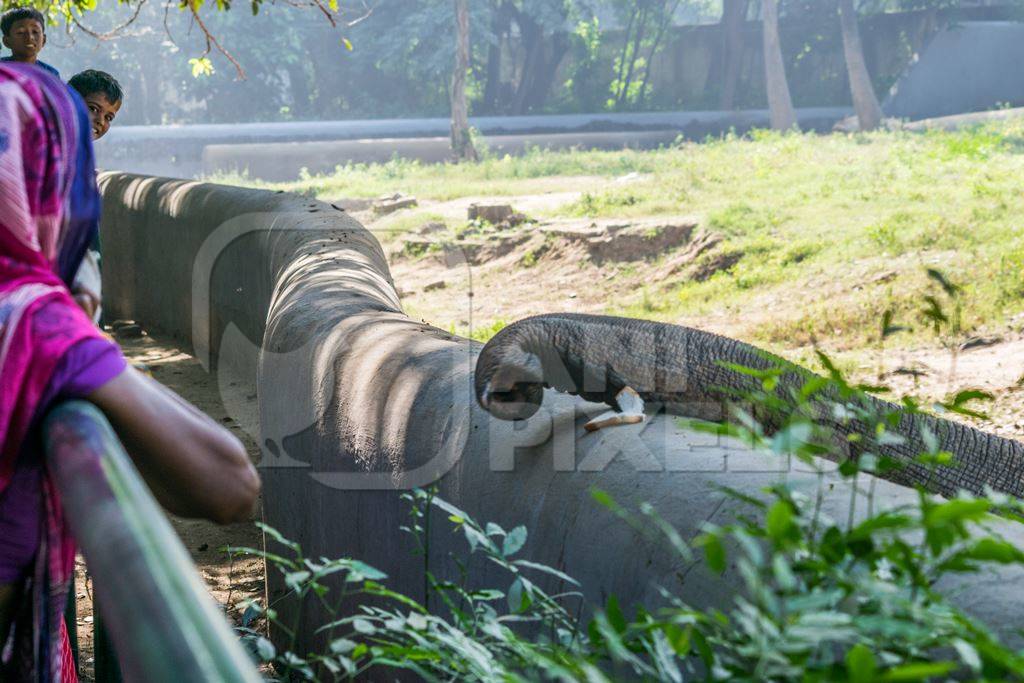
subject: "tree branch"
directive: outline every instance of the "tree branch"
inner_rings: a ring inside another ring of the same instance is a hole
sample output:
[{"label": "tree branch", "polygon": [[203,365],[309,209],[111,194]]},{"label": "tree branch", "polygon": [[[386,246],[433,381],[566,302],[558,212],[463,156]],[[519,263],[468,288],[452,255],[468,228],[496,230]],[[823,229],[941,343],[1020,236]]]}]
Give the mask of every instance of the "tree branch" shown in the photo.
[{"label": "tree branch", "polygon": [[147,0],[139,0],[131,17],[120,25],[104,33],[100,33],[92,30],[82,24],[76,16],[72,15],[72,21],[77,28],[96,40],[103,41],[107,41],[120,36],[121,32],[135,22]]},{"label": "tree branch", "polygon": [[239,80],[245,80],[246,76],[244,69],[231,53],[224,48],[213,34],[209,30],[200,16],[195,4],[197,0],[188,0],[187,7],[204,35],[206,42],[206,48],[203,54],[204,57],[210,53],[212,47],[214,47],[235,67]]}]

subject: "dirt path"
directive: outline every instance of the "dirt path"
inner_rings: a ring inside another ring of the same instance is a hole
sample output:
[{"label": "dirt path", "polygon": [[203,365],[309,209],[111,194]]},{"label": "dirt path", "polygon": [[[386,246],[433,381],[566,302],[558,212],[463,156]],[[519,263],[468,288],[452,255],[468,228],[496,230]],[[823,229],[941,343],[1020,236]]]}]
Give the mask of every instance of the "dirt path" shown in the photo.
[{"label": "dirt path", "polygon": [[[451,232],[395,237],[384,245],[391,257],[392,272],[406,312],[413,317],[460,334],[487,337],[502,325],[536,314],[554,312],[603,313],[632,304],[631,311],[644,308],[648,287],[654,300],[666,278],[693,277],[694,269],[714,264],[715,252],[712,246],[678,269],[672,269],[680,254],[656,249],[627,261],[595,260],[593,246],[551,235],[562,228],[557,222],[521,225],[519,236],[510,231],[482,235],[492,247],[511,240],[516,245],[471,264],[440,249],[410,256],[407,246],[419,239],[453,240]],[[1024,440],[1024,316],[982,336],[958,341],[965,347],[954,351],[937,347],[902,350],[828,348],[829,340],[822,340],[823,348],[841,361],[854,380],[890,387],[893,398],[911,395],[926,402],[942,401],[966,389],[980,389],[994,395],[992,402],[979,402],[971,406],[989,415],[989,419],[954,417],[1002,435]],[[754,292],[742,311],[720,309],[708,315],[669,320],[749,341],[754,321],[783,316],[788,308],[770,300],[770,295]],[[886,275],[884,261],[859,263],[847,280],[823,277],[808,290],[827,298],[852,282]],[[778,346],[770,349],[801,363],[813,356],[813,350],[794,338],[792,347]],[[657,317],[657,302],[652,300],[650,309],[630,314]],[[686,217],[659,219],[669,224],[687,221]],[[702,233],[699,227],[690,236],[695,243]]]},{"label": "dirt path", "polygon": [[[229,546],[262,547],[262,533],[251,523],[238,524],[221,527],[207,522],[172,517],[171,521],[198,568],[213,597],[236,623],[240,614],[239,605],[248,599],[261,596],[265,589],[265,576],[262,562],[255,560],[233,561],[220,549]],[[180,351],[175,344],[145,336],[140,339],[119,341],[129,362],[145,364],[154,378],[175,391],[233,431],[245,444],[254,459],[259,452],[253,441],[226,413],[216,382],[194,358]],[[81,676],[83,681],[94,681],[92,635],[92,584],[86,577],[84,562],[79,558],[76,577]],[[250,408],[255,411],[255,401],[249,399]]]}]

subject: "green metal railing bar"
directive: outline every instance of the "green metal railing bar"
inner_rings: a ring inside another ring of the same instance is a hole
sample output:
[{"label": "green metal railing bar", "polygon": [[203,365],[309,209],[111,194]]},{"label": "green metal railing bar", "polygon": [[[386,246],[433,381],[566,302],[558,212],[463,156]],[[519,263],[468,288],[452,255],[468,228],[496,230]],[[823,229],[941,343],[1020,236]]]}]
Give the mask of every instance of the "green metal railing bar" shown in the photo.
[{"label": "green metal railing bar", "polygon": [[44,437],[48,468],[60,493],[65,515],[90,569],[100,614],[116,651],[125,680],[159,683],[204,682],[256,683],[262,679],[207,590],[182,544],[146,487],[103,414],[90,403],[74,401],[57,406],[44,421]]}]

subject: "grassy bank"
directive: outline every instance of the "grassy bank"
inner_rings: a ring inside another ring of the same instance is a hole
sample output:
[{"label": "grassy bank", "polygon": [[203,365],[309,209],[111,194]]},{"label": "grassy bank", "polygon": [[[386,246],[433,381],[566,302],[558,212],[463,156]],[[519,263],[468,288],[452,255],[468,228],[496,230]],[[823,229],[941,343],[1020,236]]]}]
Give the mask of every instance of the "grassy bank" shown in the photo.
[{"label": "grassy bank", "polygon": [[[542,219],[700,214],[706,227],[726,236],[722,249],[742,255],[735,265],[702,282],[679,280],[653,282],[608,312],[674,321],[717,315],[749,318],[749,336],[776,346],[800,346],[817,337],[849,349],[871,341],[886,310],[928,334],[920,312],[923,299],[936,285],[925,275],[926,268],[938,268],[963,288],[964,325],[968,330],[1001,325],[1024,307],[1024,122],[1010,122],[969,131],[826,136],[762,133],[650,152],[535,152],[520,158],[489,158],[479,164],[435,166],[399,161],[381,165],[341,167],[335,174],[272,186],[330,199],[402,192],[424,199],[423,215],[431,215],[429,203],[471,196],[512,196],[576,191],[580,196],[532,217]],[[403,227],[417,225],[416,215],[401,218]]]}]

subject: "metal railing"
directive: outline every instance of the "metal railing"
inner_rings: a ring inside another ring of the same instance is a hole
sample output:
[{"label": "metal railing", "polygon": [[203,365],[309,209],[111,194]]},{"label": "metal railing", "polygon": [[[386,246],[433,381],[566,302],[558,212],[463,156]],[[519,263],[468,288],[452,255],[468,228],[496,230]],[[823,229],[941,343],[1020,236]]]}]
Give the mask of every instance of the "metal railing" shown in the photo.
[{"label": "metal railing", "polygon": [[[61,497],[65,516],[88,564],[95,588],[95,612],[101,616],[120,670],[102,674],[108,681],[123,673],[124,680],[158,683],[205,682],[255,683],[262,680],[200,578],[186,550],[142,480],[103,414],[89,402],[73,401],[59,405],[47,415],[43,428],[47,464]],[[97,668],[103,659],[103,635],[98,632]]]}]

